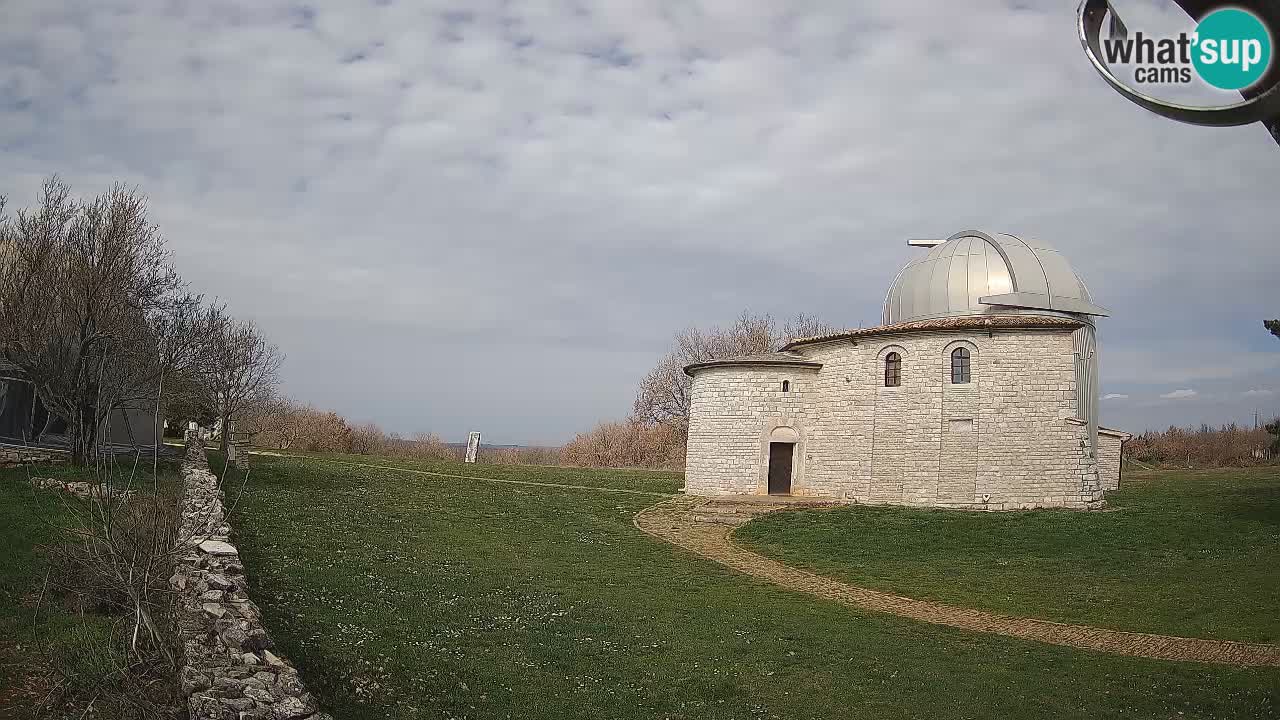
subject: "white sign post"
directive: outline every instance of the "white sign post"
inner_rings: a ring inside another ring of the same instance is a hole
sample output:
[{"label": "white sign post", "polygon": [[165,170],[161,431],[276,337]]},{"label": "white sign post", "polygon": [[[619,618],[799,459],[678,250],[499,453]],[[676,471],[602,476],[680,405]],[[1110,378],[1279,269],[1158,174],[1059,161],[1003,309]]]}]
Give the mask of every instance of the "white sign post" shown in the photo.
[{"label": "white sign post", "polygon": [[467,463],[475,463],[477,456],[481,437],[481,433],[477,431],[472,431],[469,435],[464,462]]}]

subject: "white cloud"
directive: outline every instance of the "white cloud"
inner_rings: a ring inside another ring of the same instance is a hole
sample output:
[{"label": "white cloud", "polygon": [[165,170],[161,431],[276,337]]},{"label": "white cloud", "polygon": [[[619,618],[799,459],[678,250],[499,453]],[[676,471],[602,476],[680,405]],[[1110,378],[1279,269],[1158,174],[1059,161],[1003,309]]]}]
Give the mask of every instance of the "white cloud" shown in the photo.
[{"label": "white cloud", "polygon": [[1250,389],[1240,394],[1246,397],[1269,397],[1276,393],[1270,389]]},{"label": "white cloud", "polygon": [[1193,389],[1178,389],[1168,393],[1161,394],[1159,398],[1166,399],[1184,399],[1194,397],[1198,395],[1197,391]]},{"label": "white cloud", "polygon": [[[1256,349],[1251,308],[1265,306],[1280,259],[1269,192],[1280,180],[1275,145],[1259,127],[1208,130],[1165,121],[1119,99],[1087,65],[1074,34],[1074,8],[1066,2],[1019,9],[1007,3],[805,3],[560,4],[487,2],[279,2],[177,3],[157,13],[143,0],[9,0],[0,29],[0,190],[18,207],[34,198],[41,177],[57,171],[80,192],[97,192],[116,179],[141,185],[193,289],[222,296],[241,315],[256,317],[284,345],[286,388],[302,398],[409,432],[432,429],[454,440],[477,428],[496,441],[560,442],[606,415],[625,416],[633,386],[679,328],[731,321],[744,307],[780,315],[808,312],[849,327],[876,324],[883,292],[913,251],[902,240],[972,227],[1023,233],[1052,242],[1077,266],[1098,302],[1115,312],[1100,324],[1102,382],[1184,385],[1221,378],[1235,395],[1280,373],[1280,353]],[[352,374],[351,367],[418,358],[423,368]],[[1147,328],[1175,329],[1180,344],[1159,346]],[[533,388],[556,388],[554,419]],[[1223,326],[1235,310],[1250,323]]]},{"label": "white cloud", "polygon": [[[1111,381],[1130,383],[1175,383],[1199,380],[1229,380],[1280,369],[1280,352],[1249,350],[1244,343],[1216,341],[1210,346],[1211,352],[1205,352],[1205,343],[1191,338],[1165,338],[1160,342],[1124,347],[1103,347],[1101,363],[1103,371]],[[1123,343],[1124,337],[1113,338]]]},{"label": "white cloud", "polygon": [[1121,400],[1130,398],[1128,394],[1113,393],[1109,393],[1102,396],[1102,400]]}]

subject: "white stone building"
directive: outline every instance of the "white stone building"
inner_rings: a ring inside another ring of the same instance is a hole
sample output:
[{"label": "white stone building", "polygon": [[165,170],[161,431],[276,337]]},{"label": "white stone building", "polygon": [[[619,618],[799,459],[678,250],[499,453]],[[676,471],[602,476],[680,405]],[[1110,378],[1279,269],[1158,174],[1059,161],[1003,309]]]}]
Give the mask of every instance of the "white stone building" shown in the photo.
[{"label": "white stone building", "polygon": [[903,268],[885,297],[882,326],[790,341],[780,352],[693,364],[684,371],[693,377],[685,489],[693,495],[786,494],[881,504],[900,504],[998,510],[1037,507],[1096,507],[1119,482],[1121,444],[1129,435],[1097,426],[1098,390],[1094,318],[1105,315],[1065,259],[1048,245],[1003,234],[963,231],[944,241],[911,241],[929,251]]}]

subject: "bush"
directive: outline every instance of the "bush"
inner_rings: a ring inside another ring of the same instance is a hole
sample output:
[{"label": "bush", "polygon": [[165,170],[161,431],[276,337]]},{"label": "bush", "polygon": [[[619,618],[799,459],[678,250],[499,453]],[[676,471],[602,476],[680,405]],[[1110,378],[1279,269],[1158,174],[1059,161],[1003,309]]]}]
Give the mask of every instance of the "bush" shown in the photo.
[{"label": "bush", "polygon": [[451,446],[434,433],[419,433],[411,439],[404,439],[394,435],[386,439],[383,444],[382,454],[392,457],[420,460],[462,460],[462,449]]},{"label": "bush", "polygon": [[295,450],[319,452],[346,452],[350,448],[352,431],[343,417],[332,411],[321,411],[309,405],[297,403],[289,400],[279,400],[250,417],[245,418],[237,428],[252,434],[256,446],[280,450]]},{"label": "bush", "polygon": [[379,426],[371,422],[351,429],[347,436],[348,452],[365,455],[379,453],[388,445],[388,438]]},{"label": "bush", "polygon": [[486,448],[482,447],[477,457],[477,463],[500,465],[560,465],[561,448],[547,447],[516,447]]},{"label": "bush", "polygon": [[1125,444],[1125,458],[1156,464],[1174,464],[1191,467],[1247,466],[1267,463],[1276,459],[1276,437],[1264,429],[1243,429],[1233,423],[1216,428],[1203,424],[1199,429],[1172,427],[1162,432],[1147,432],[1137,436]]},{"label": "bush", "polygon": [[180,703],[175,682],[181,647],[177,639],[173,595],[168,583],[177,554],[184,551],[178,536],[178,480],[170,466],[162,466],[158,479],[122,463],[118,466],[108,459],[89,469],[74,469],[74,478],[96,485],[100,492],[89,499],[72,496],[59,490],[46,496],[42,510],[54,533],[44,548],[50,567],[40,594],[41,611],[36,614],[46,663],[51,672],[51,689],[36,714],[57,716],[71,708],[73,718],[93,710],[96,718],[175,718]]},{"label": "bush", "polygon": [[565,465],[592,467],[631,467],[661,469],[682,469],[684,465],[686,438],[685,433],[668,425],[626,421],[602,423],[589,432],[579,434],[560,450],[560,463]]}]

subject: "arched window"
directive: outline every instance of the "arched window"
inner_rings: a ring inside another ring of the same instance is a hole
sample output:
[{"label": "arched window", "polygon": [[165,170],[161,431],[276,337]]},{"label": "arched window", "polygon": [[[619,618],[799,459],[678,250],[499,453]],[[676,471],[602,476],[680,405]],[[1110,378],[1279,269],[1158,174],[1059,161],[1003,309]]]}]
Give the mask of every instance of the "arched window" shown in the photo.
[{"label": "arched window", "polygon": [[964,347],[958,347],[951,354],[951,380],[953,384],[966,384],[971,382],[971,355],[969,350]]},{"label": "arched window", "polygon": [[790,388],[790,384],[789,380],[782,380],[782,392],[789,392]]},{"label": "arched window", "polygon": [[886,355],[884,363],[884,387],[896,387],[900,386],[901,378],[901,358],[898,352],[891,352]]}]

